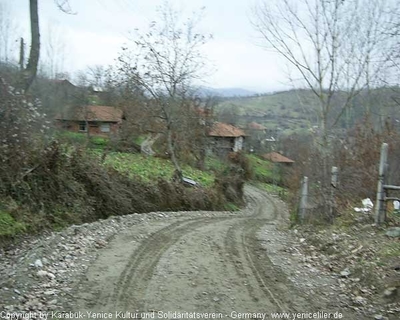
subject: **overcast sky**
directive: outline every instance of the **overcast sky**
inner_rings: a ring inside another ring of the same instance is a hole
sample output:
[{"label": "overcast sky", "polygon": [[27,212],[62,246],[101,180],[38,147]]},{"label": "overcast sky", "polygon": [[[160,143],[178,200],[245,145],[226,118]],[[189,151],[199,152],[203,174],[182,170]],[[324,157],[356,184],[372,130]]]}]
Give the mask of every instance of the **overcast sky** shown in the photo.
[{"label": "overcast sky", "polygon": [[[164,0],[69,0],[74,15],[65,14],[58,9],[53,0],[39,0],[39,8],[41,33],[43,46],[41,55],[45,56],[45,42],[49,37],[58,38],[58,42],[64,43],[64,50],[65,60],[63,69],[72,74],[77,70],[83,69],[87,66],[99,64],[104,65],[112,65],[120,50],[121,46],[129,42],[127,35],[129,31],[137,28],[145,30],[149,22],[157,18],[156,9]],[[260,41],[256,32],[252,27],[250,21],[252,4],[257,0],[170,0],[174,8],[182,11],[187,16],[205,6],[205,15],[201,25],[201,32],[213,34],[213,40],[206,44],[205,51],[208,59],[212,61],[216,70],[214,74],[207,79],[205,84],[214,87],[237,87],[261,91],[274,91],[288,88],[284,70],[285,66],[276,54],[267,51],[257,45]],[[29,33],[29,0],[0,0],[8,4],[18,25],[27,38]]]}]

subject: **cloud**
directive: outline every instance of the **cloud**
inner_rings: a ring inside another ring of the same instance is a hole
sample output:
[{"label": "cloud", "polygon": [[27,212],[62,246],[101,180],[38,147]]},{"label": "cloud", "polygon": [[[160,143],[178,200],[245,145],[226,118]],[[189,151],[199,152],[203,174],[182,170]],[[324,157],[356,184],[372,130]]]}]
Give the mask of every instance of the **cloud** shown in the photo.
[{"label": "cloud", "polygon": [[83,69],[87,66],[96,64],[105,65],[113,64],[124,43],[128,40],[122,36],[116,36],[108,34],[101,34],[94,32],[81,32],[71,31],[71,37],[73,40],[73,52],[74,60],[73,58],[72,68],[76,70]]},{"label": "cloud", "polygon": [[256,88],[259,90],[275,90],[287,88],[284,84],[286,81],[285,76],[281,68],[283,62],[278,55],[267,52],[260,48],[249,42],[231,41],[215,41],[214,43],[210,43],[205,46],[204,52],[215,66],[217,70],[208,80],[210,85],[217,86],[233,87]]},{"label": "cloud", "polygon": [[[200,26],[201,32],[206,34],[213,33],[214,39],[204,47],[204,54],[213,62],[216,72],[206,80],[210,85],[218,87],[237,87],[256,88],[260,90],[274,90],[288,88],[283,85],[285,78],[281,68],[284,64],[277,55],[267,52],[256,46],[252,39],[256,34],[249,21],[249,14],[252,1],[234,0],[171,0],[178,10],[182,9],[182,15],[187,16],[205,5],[205,16]],[[57,21],[61,27],[67,30],[68,36],[66,43],[67,61],[65,65],[69,73],[96,64],[107,65],[113,63],[119,52],[122,45],[128,41],[127,37],[128,31],[137,28],[145,30],[149,22],[157,17],[156,9],[164,0],[87,0],[83,1],[75,0],[70,0],[71,8],[77,15],[68,15],[60,11],[53,1],[40,1],[40,22],[42,29],[42,42],[46,40],[46,25],[51,21]],[[29,30],[29,7],[26,0],[13,0],[13,5],[16,17],[20,22],[24,30]],[[29,42],[29,32],[25,33],[25,40]]]}]

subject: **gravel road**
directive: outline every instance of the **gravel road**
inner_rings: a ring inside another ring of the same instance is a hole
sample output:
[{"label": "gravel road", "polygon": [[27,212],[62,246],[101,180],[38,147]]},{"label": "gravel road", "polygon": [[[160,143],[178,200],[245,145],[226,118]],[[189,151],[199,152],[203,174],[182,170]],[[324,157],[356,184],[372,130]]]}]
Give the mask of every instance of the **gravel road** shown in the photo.
[{"label": "gravel road", "polygon": [[[72,308],[84,312],[109,312],[117,316],[116,311],[128,312],[135,317],[151,316],[171,318],[178,317],[186,312],[197,312],[201,314],[217,313],[224,318],[237,318],[247,316],[253,319],[269,317],[272,312],[306,312],[329,311],[333,313],[339,309],[331,310],[318,299],[312,299],[301,292],[279,267],[271,262],[257,235],[261,227],[268,225],[284,227],[287,223],[287,217],[284,210],[280,210],[277,202],[265,193],[253,187],[247,187],[246,192],[249,204],[247,208],[234,216],[222,213],[218,216],[211,217],[182,217],[178,219],[162,220],[143,226],[138,226],[118,235],[101,253],[97,259],[88,270],[85,280],[80,283]],[[137,234],[146,234],[145,239],[137,240]]]},{"label": "gravel road", "polygon": [[[290,254],[284,254],[286,244],[282,232],[288,228],[288,217],[283,203],[254,187],[246,186],[247,207],[239,212],[227,212],[157,213],[146,215],[132,215],[74,227],[37,241],[25,248],[2,254],[3,259],[0,263],[0,275],[2,279],[0,294],[0,306],[9,312],[22,311],[82,312],[85,318],[150,318],[163,319],[215,317],[226,319],[259,319],[270,318],[273,312],[303,313],[308,312],[343,313],[343,319],[358,319],[335,300],[332,279],[303,273]],[[324,288],[320,293],[318,283]],[[60,319],[62,314],[52,314]]]}]

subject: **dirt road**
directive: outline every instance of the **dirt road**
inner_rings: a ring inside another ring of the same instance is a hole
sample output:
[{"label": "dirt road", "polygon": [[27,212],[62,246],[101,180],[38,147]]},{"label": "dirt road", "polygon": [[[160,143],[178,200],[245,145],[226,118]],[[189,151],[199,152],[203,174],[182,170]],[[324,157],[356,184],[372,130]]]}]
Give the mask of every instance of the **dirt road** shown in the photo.
[{"label": "dirt road", "polygon": [[106,248],[99,251],[99,256],[89,268],[85,277],[76,289],[75,300],[69,308],[74,311],[111,313],[113,318],[137,318],[150,317],[170,319],[182,317],[191,318],[186,312],[198,312],[197,317],[205,316],[215,312],[217,316],[228,319],[245,317],[255,319],[269,318],[272,312],[336,312],[338,308],[331,310],[316,296],[311,299],[294,285],[280,268],[271,262],[257,235],[259,230],[266,225],[284,226],[288,219],[267,194],[253,187],[246,187],[249,206],[234,216],[222,213],[216,217],[183,217],[155,221],[146,225],[136,225],[115,237]]}]

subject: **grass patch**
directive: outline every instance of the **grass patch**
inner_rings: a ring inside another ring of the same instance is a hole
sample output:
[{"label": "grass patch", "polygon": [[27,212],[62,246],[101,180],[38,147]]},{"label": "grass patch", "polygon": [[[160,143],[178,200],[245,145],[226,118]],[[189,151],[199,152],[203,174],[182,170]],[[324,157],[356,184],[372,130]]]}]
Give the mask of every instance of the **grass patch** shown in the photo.
[{"label": "grass patch", "polygon": [[100,137],[92,136],[94,137],[90,137],[90,143],[93,148],[103,149],[108,145],[109,141],[109,139],[104,137]]},{"label": "grass patch", "polygon": [[104,149],[109,143],[109,137],[94,136],[90,136],[88,141],[88,137],[86,133],[73,132],[64,130],[66,131],[58,131],[56,134],[57,139],[59,139],[62,143],[77,146],[85,146],[88,144],[89,147],[96,149]]},{"label": "grass patch", "polygon": [[9,213],[2,211],[0,211],[0,237],[4,236],[7,237],[12,237],[18,234],[22,233],[26,231],[26,226],[24,223],[15,221],[15,220]]},{"label": "grass patch", "polygon": [[[153,157],[147,157],[140,154],[120,153],[113,152],[107,155],[104,164],[111,167],[120,172],[132,178],[138,178],[147,183],[156,183],[158,178],[169,180],[172,178],[174,172],[174,168],[172,164],[169,160]],[[205,187],[209,187],[213,185],[215,176],[213,174],[195,169],[185,164],[182,168],[184,177],[189,177]]]},{"label": "grass patch", "polygon": [[67,143],[73,145],[85,145],[87,141],[87,135],[84,133],[73,132],[65,130],[61,130],[63,131],[57,131],[56,134],[56,138],[63,142],[63,143]]},{"label": "grass patch", "polygon": [[207,171],[214,172],[222,172],[228,167],[227,163],[226,163],[220,159],[212,156],[208,156],[206,159],[205,164],[205,168]]},{"label": "grass patch", "polygon": [[255,184],[257,187],[267,192],[272,194],[276,194],[280,195],[285,194],[287,190],[284,188],[276,185],[265,183],[259,182]]},{"label": "grass patch", "polygon": [[143,142],[144,141],[146,140],[146,136],[142,135],[139,136],[134,139],[134,142],[139,145],[141,145]]},{"label": "grass patch", "polygon": [[387,243],[384,247],[383,246],[379,252],[379,255],[382,257],[400,257],[400,242],[396,241],[389,243]]},{"label": "grass patch", "polygon": [[274,166],[274,164],[269,161],[261,159],[258,156],[254,155],[246,155],[250,163],[253,173],[253,179],[257,181],[268,183],[276,182],[280,182],[280,176],[278,171]]},{"label": "grass patch", "polygon": [[225,211],[229,211],[233,212],[238,211],[240,210],[239,206],[238,206],[235,204],[231,202],[229,202],[224,205],[224,209]]}]

